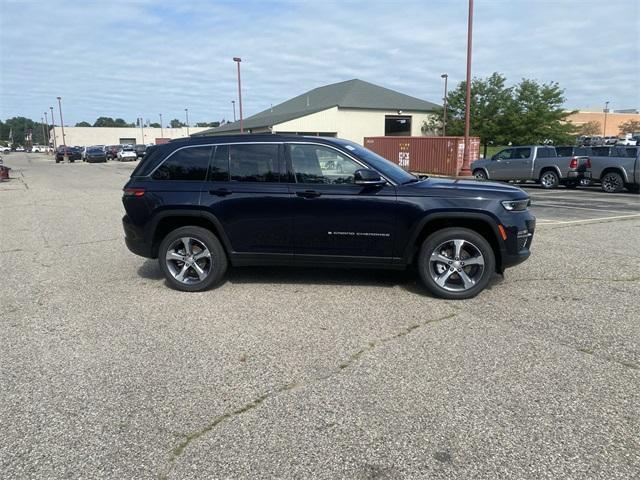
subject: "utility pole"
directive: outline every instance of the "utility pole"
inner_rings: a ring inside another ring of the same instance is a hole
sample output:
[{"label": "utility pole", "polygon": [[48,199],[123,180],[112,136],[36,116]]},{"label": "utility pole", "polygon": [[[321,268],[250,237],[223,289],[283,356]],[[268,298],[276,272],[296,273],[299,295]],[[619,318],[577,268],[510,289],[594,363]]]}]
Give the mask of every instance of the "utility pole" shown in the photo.
[{"label": "utility pole", "polygon": [[57,98],[59,106],[59,109],[61,121],[61,125],[63,141],[64,149],[64,159],[68,161],[68,157],[66,139],[64,130],[64,126],[61,107],[61,98],[59,95]]},{"label": "utility pole", "polygon": [[144,144],[144,121],[143,117],[140,117],[141,136],[141,144]]},{"label": "utility pole", "polygon": [[43,141],[46,146],[48,144],[46,136],[46,132],[44,123],[44,119],[45,118],[41,117],[41,122],[43,137]]},{"label": "utility pole", "polygon": [[57,147],[57,141],[55,129],[54,106],[50,106],[51,116],[52,120],[53,140],[54,154]]},{"label": "utility pole", "polygon": [[448,91],[447,93],[448,81],[448,74],[441,74],[441,78],[444,78],[445,81],[444,86],[443,109],[443,120],[442,137],[446,136],[447,113],[447,99]]},{"label": "utility pole", "polygon": [[161,133],[161,137],[164,138],[163,135],[163,126],[162,113],[159,113],[160,123]]},{"label": "utility pole", "polygon": [[235,100],[232,100],[231,102],[233,106],[233,114],[234,122],[236,122],[237,121],[236,116]]},{"label": "utility pole", "polygon": [[44,118],[46,126],[47,131],[47,135],[45,135],[45,138],[47,150],[47,154],[49,154],[49,142],[50,138],[48,138],[49,132],[48,116],[48,112],[45,110],[44,114]]},{"label": "utility pole", "polygon": [[186,119],[187,135],[188,137],[189,135],[189,121],[188,112],[188,108],[185,108]]},{"label": "utility pole", "polygon": [[471,75],[472,53],[472,36],[473,14],[473,0],[469,0],[468,27],[467,58],[466,85],[465,118],[464,143],[463,165],[459,174],[462,176],[467,176],[471,174],[470,167],[470,113],[471,91]]},{"label": "utility pole", "polygon": [[607,115],[609,110],[608,107],[608,106],[610,102],[608,101],[605,102],[604,115],[604,120],[603,133],[603,137],[606,136]]}]

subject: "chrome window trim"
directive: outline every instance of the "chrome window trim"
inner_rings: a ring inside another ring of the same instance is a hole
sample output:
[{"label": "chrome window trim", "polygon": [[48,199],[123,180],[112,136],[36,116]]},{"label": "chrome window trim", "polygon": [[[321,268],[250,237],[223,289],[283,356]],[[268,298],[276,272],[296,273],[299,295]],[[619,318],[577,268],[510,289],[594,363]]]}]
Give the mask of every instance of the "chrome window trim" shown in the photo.
[{"label": "chrome window trim", "polygon": [[[176,153],[184,149],[192,148],[205,147],[229,146],[234,145],[279,145],[302,144],[314,145],[329,148],[349,158],[361,166],[375,171],[392,186],[398,186],[398,184],[390,179],[386,176],[361,160],[346,152],[332,145],[310,141],[277,141],[269,142],[253,141],[251,142],[226,142],[206,144],[188,145],[178,148],[173,151],[156,166],[146,177],[151,178],[155,171],[159,168]],[[277,182],[279,183],[292,184],[290,183],[298,184],[297,180],[296,182]],[[264,182],[252,182],[254,183],[262,183]],[[244,182],[247,183],[253,183],[251,182]]]}]

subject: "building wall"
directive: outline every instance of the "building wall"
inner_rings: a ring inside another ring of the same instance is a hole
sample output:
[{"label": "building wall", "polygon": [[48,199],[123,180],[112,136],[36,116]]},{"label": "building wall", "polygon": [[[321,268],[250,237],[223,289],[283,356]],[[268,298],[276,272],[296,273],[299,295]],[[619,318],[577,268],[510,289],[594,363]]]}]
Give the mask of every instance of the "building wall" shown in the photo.
[{"label": "building wall", "polygon": [[[131,128],[107,127],[64,127],[66,145],[71,146],[110,145],[119,144],[121,138],[135,138],[136,143],[154,144],[156,139],[162,137],[171,139],[187,137],[187,128],[144,128],[144,140],[142,137],[142,131],[139,127]],[[62,128],[56,125],[55,130],[57,145],[62,144]],[[205,127],[189,127],[189,134],[197,133],[209,129]],[[53,143],[53,128],[50,128],[49,136]]]},{"label": "building wall", "polygon": [[[273,126],[273,132],[312,132],[335,133],[337,137],[350,140],[362,145],[364,137],[373,136],[384,136],[385,130],[385,115],[398,116],[398,111],[351,109],[334,107]],[[427,120],[431,114],[423,112],[403,111],[401,116],[411,116],[411,136],[422,136],[421,128],[423,121]]]},{"label": "building wall", "polygon": [[567,120],[577,126],[580,126],[593,121],[599,122],[601,130],[598,134],[606,136],[620,136],[619,125],[630,120],[640,121],[640,114],[634,113],[617,113],[611,112],[606,115],[606,132],[602,132],[605,126],[605,113],[601,111],[599,112],[592,112],[580,111],[569,116]]}]

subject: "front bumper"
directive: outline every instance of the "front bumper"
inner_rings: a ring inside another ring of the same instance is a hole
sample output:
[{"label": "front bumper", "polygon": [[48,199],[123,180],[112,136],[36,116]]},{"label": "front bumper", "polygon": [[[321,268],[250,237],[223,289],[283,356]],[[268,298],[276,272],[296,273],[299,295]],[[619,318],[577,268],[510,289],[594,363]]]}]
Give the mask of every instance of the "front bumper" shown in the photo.
[{"label": "front bumper", "polygon": [[533,239],[536,223],[536,218],[527,211],[527,215],[523,216],[516,222],[513,225],[504,227],[507,234],[507,239],[503,241],[501,250],[502,256],[502,263],[501,261],[502,270],[519,264],[528,259],[531,253],[530,249]]}]

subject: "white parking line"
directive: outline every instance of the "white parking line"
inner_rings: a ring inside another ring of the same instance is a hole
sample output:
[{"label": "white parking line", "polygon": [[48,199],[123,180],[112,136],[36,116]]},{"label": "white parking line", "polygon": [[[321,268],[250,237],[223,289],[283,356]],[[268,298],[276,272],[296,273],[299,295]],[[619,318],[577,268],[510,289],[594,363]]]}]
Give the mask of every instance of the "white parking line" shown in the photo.
[{"label": "white parking line", "polygon": [[611,220],[640,217],[640,214],[632,214],[630,215],[626,215],[606,217],[587,219],[580,220],[562,221],[549,220],[541,219],[537,219],[536,226],[549,225],[575,224],[582,223],[592,223]]},{"label": "white parking line", "polygon": [[547,207],[561,208],[574,209],[585,210],[605,212],[612,213],[629,213],[626,211],[613,210],[594,208],[583,207],[569,206],[560,204],[546,203],[533,202],[532,207],[540,206]]}]

